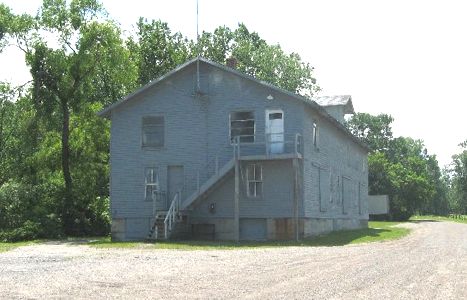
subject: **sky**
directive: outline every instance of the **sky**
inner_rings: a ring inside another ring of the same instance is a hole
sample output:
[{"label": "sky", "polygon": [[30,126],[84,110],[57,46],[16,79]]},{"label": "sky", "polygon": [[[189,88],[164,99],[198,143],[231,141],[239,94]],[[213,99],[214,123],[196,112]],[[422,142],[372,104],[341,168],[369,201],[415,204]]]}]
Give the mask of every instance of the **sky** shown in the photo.
[{"label": "sky", "polygon": [[[255,31],[270,44],[280,44],[285,51],[298,53],[304,61],[314,66],[316,79],[322,90],[321,95],[351,94],[355,111],[373,114],[386,113],[395,118],[393,125],[394,136],[407,136],[424,141],[429,153],[437,155],[441,167],[449,163],[452,155],[460,151],[458,144],[467,139],[467,20],[465,16],[467,2],[450,0],[429,1],[407,0],[378,1],[372,0],[315,0],[303,1],[293,0],[283,1],[237,0],[233,1],[211,0],[199,0],[199,31],[212,31],[222,24],[234,29],[240,21],[251,31]],[[127,30],[131,31],[139,17],[166,21],[172,30],[194,39],[196,35],[196,0],[143,0],[119,1],[103,0],[103,4],[111,17]],[[27,81],[29,77],[22,54],[13,48],[9,48],[0,55],[0,80],[21,84]],[[41,4],[41,0],[2,0],[17,13],[35,13]]]}]

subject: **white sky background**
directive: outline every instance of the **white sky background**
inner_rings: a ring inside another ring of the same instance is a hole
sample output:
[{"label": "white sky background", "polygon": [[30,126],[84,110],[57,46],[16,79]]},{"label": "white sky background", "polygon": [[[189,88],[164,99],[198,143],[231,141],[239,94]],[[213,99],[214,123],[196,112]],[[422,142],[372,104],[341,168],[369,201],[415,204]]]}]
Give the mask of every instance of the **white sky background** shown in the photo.
[{"label": "white sky background", "polygon": [[[356,111],[374,114],[383,113],[391,114],[395,119],[393,126],[395,136],[401,135],[424,140],[430,154],[437,154],[441,167],[450,162],[452,154],[459,152],[458,144],[467,139],[467,34],[467,2],[450,0],[429,1],[403,0],[382,1],[368,0],[255,1],[251,0],[222,1],[218,0],[199,0],[199,30],[212,31],[222,24],[234,29],[240,21],[245,23],[249,30],[255,31],[270,44],[279,43],[286,52],[298,52],[304,60],[315,67],[315,76],[322,89],[321,95],[351,94]],[[173,32],[178,31],[192,39],[196,36],[196,0],[143,0],[121,1],[102,0],[111,17],[130,30],[140,16],[150,19],[160,19],[168,23]],[[21,54],[13,49],[7,49],[0,57],[0,79],[20,84],[28,80],[29,74]],[[35,13],[41,4],[41,0],[2,0],[17,13],[24,12]]]}]

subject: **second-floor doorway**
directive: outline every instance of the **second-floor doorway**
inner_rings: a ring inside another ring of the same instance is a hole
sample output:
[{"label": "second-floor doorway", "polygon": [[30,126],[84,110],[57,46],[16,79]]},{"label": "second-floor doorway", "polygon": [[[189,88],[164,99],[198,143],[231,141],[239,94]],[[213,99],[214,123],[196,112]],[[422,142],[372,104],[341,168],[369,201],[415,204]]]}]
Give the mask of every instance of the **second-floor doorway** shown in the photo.
[{"label": "second-floor doorway", "polygon": [[279,154],[284,152],[284,114],[282,110],[266,110],[266,122],[265,126],[266,132],[266,141],[268,152],[271,154]]}]

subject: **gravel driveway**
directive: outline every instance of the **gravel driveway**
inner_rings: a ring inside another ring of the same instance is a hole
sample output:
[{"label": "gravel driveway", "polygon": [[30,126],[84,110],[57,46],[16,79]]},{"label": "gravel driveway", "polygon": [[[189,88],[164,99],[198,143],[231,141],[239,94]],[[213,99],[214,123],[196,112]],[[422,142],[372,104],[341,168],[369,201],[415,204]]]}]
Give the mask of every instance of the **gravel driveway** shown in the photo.
[{"label": "gravel driveway", "polygon": [[356,299],[380,298],[391,299],[467,299],[467,225],[447,222],[422,222],[403,225],[413,228],[413,233],[399,241],[332,247],[285,247],[281,248],[207,251],[95,249],[84,246],[56,243],[27,246],[0,254],[0,297],[5,298],[151,298],[212,298],[247,298]]}]

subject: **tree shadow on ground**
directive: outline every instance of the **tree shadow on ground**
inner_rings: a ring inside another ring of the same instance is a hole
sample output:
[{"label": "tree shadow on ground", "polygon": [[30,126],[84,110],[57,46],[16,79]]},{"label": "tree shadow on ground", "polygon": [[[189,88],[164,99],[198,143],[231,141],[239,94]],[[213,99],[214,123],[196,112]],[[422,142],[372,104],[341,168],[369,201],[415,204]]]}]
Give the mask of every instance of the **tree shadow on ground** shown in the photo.
[{"label": "tree shadow on ground", "polygon": [[100,242],[101,241],[106,241],[110,240],[106,237],[70,237],[66,238],[57,240],[40,240],[38,241],[42,244],[49,245],[86,245]]},{"label": "tree shadow on ground", "polygon": [[150,241],[137,241],[119,242],[111,241],[110,237],[80,238],[70,238],[60,241],[50,241],[50,243],[78,245],[88,245],[100,248],[137,248],[158,249],[193,250],[214,250],[248,248],[295,247],[318,246],[324,247],[341,246],[351,244],[371,242],[390,240],[400,238],[408,233],[409,229],[401,227],[393,227],[399,223],[389,222],[374,222],[372,227],[362,229],[337,231],[307,239],[303,239],[298,241],[292,240],[266,241],[242,241],[238,242],[232,241],[210,240],[188,240]]},{"label": "tree shadow on ground", "polygon": [[341,246],[351,244],[357,241],[362,242],[376,241],[385,239],[385,234],[392,232],[392,229],[378,228],[364,228],[366,229],[351,230],[347,230],[332,232],[328,234],[314,237],[297,241],[293,240],[273,241],[239,241],[241,242],[227,241],[199,240],[180,240],[155,243],[161,245],[161,248],[187,248],[211,248],[211,247],[220,249],[225,248],[250,248],[273,247],[285,247],[318,246],[330,247],[333,246]]},{"label": "tree shadow on ground", "polygon": [[418,220],[409,220],[405,222],[412,223],[425,223],[440,222],[440,220],[435,220],[425,219],[422,219]]}]

